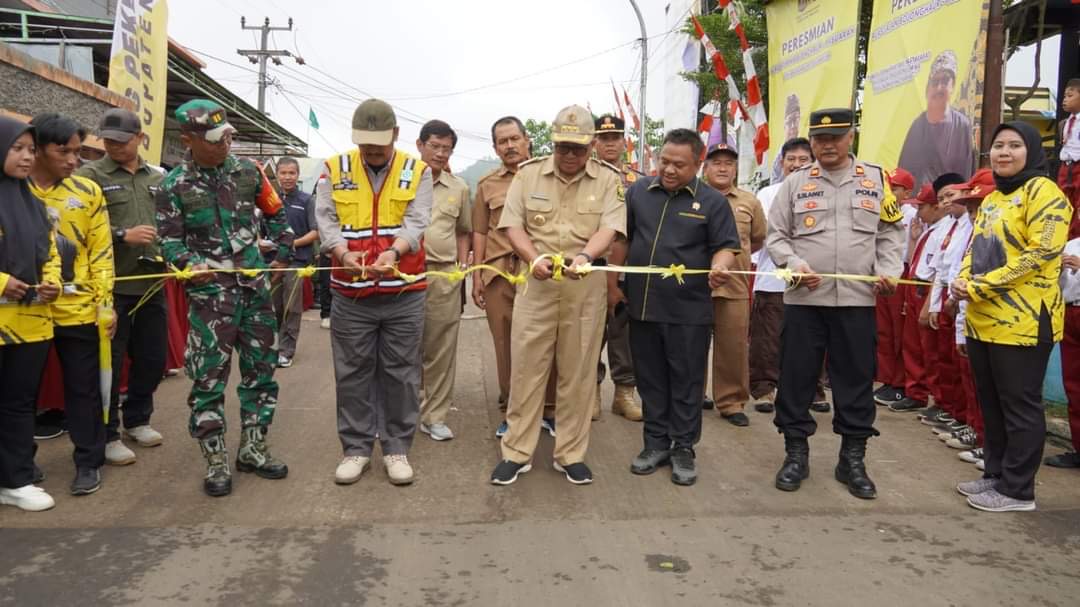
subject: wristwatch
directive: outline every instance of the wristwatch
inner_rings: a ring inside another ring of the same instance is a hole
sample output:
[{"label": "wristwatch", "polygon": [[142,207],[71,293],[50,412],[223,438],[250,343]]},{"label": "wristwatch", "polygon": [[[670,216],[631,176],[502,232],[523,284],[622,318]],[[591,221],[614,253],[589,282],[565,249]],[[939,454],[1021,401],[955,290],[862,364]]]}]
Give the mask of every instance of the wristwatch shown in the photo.
[{"label": "wristwatch", "polygon": [[123,228],[117,228],[113,230],[113,238],[115,243],[123,243],[127,230]]},{"label": "wristwatch", "polygon": [[578,253],[578,256],[582,256],[586,258],[588,263],[592,263],[594,260],[592,256],[583,251]]}]

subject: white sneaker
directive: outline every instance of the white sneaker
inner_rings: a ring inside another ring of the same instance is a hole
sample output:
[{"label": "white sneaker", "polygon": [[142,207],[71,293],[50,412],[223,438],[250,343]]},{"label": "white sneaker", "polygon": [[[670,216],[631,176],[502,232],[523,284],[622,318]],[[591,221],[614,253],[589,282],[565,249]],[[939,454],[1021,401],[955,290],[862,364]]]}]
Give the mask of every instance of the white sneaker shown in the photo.
[{"label": "white sneaker", "polygon": [[292,366],[292,359],[288,357],[284,356],[279,356],[277,366],[280,368],[288,368]]},{"label": "white sneaker", "polygon": [[330,329],[331,327],[330,318],[324,318],[320,320],[320,325],[322,329]]},{"label": "white sneaker", "polygon": [[421,423],[419,428],[421,432],[428,435],[435,441],[443,441],[453,439],[454,437],[453,433],[447,425],[443,423],[437,423],[429,425]]},{"label": "white sneaker", "polygon": [[358,481],[370,462],[370,457],[360,456],[345,456],[337,467],[335,473],[335,483],[343,485],[352,484]]},{"label": "white sneaker", "polygon": [[384,456],[383,461],[391,484],[398,485],[404,485],[413,483],[414,473],[412,468],[408,461],[407,456],[403,454],[396,454]]},{"label": "white sneaker", "polygon": [[125,434],[136,441],[137,444],[142,447],[154,447],[162,444],[163,440],[163,436],[146,423],[129,429],[125,429]]},{"label": "white sneaker", "polygon": [[31,484],[16,489],[0,488],[0,505],[11,505],[26,511],[36,512],[51,509],[56,505],[53,498],[41,488]]},{"label": "white sneaker", "polygon": [[108,442],[105,447],[105,459],[107,464],[118,466],[133,464],[136,460],[136,454],[125,445],[120,439]]}]

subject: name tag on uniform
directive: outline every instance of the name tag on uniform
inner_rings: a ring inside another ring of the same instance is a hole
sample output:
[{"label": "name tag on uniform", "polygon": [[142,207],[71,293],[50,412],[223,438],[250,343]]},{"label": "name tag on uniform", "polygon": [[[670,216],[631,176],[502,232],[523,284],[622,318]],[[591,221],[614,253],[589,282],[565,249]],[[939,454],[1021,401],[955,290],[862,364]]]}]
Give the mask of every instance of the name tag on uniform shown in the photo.
[{"label": "name tag on uniform", "polygon": [[103,193],[107,193],[115,191],[119,191],[124,189],[124,185],[109,185],[101,188]]},{"label": "name tag on uniform", "polygon": [[701,214],[685,212],[679,212],[678,215],[681,216],[701,220],[705,220],[706,216]]},{"label": "name tag on uniform", "polygon": [[542,194],[534,193],[530,195],[530,198],[542,200],[549,200],[551,199],[547,196]]}]

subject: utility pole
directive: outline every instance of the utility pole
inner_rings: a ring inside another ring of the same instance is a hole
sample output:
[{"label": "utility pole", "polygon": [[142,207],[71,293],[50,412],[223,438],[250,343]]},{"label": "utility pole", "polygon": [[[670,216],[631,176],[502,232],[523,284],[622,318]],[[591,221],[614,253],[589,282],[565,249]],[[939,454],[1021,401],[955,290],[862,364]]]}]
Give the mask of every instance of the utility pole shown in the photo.
[{"label": "utility pole", "polygon": [[991,0],[988,13],[987,44],[984,84],[983,104],[980,129],[980,148],[979,166],[988,166],[988,155],[991,143],[990,136],[1001,121],[1003,97],[1003,81],[1005,42],[1005,33],[1002,0]]},{"label": "utility pole", "polygon": [[291,31],[293,26],[293,19],[289,18],[287,27],[271,26],[269,18],[265,18],[263,25],[255,27],[247,26],[245,17],[241,17],[241,24],[242,30],[261,31],[261,44],[259,50],[248,50],[238,49],[238,54],[247,58],[251,63],[259,65],[259,81],[258,112],[265,114],[265,92],[270,83],[267,73],[267,60],[271,58],[275,65],[281,65],[280,57],[293,57],[288,50],[268,50],[269,36],[272,31]]},{"label": "utility pole", "polygon": [[641,123],[640,121],[638,148],[638,167],[642,172],[646,172],[646,139],[647,125],[646,102],[646,91],[648,60],[646,27],[642,14],[635,0],[629,0],[639,22],[641,37],[641,57],[642,63],[641,67],[640,100],[639,106]]}]

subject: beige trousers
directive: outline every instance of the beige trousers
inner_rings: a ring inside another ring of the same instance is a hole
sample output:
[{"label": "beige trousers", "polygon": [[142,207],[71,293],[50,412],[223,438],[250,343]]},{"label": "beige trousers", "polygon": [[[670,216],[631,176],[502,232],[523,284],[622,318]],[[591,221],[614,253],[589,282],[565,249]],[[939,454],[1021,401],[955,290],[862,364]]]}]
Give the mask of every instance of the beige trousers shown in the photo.
[{"label": "beige trousers", "polygon": [[[461,314],[461,282],[453,283],[447,280],[436,279],[427,281],[423,346],[423,400],[421,406],[421,422],[427,425],[444,423],[453,400],[453,391],[456,372],[456,355]],[[438,271],[453,271],[454,263],[427,263],[427,269]]]},{"label": "beige trousers", "polygon": [[531,459],[539,438],[540,422],[545,400],[545,389],[553,362],[557,370],[555,415],[557,431],[553,458],[562,466],[582,462],[587,451],[592,408],[597,388],[595,363],[599,358],[606,312],[606,280],[603,273],[595,272],[578,280],[540,281],[531,277],[519,290],[515,304],[512,328],[512,388],[507,415],[509,430],[502,442],[503,458],[524,464]]}]

